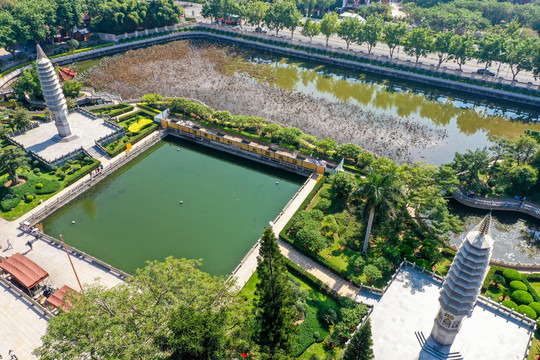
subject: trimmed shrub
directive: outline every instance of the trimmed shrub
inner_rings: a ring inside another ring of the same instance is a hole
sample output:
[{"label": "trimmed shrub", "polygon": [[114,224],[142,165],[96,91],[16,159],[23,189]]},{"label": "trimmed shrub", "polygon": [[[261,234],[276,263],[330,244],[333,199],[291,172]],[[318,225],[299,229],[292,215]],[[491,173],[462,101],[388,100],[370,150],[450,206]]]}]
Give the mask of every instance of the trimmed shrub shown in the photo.
[{"label": "trimmed shrub", "polygon": [[527,291],[527,287],[524,283],[520,281],[515,280],[510,282],[510,288],[513,290],[522,290]]},{"label": "trimmed shrub", "polygon": [[521,290],[517,290],[513,292],[511,296],[513,300],[517,303],[521,305],[529,305],[532,301],[533,303],[533,298],[528,292]]},{"label": "trimmed shrub", "polygon": [[537,314],[536,313],[530,306],[524,305],[519,305],[517,311],[518,312],[522,314],[523,314],[532,319],[536,319],[537,318]]},{"label": "trimmed shrub", "polygon": [[412,255],[414,251],[413,250],[409,245],[405,244],[400,244],[398,248],[402,256],[411,255]]},{"label": "trimmed shrub", "polygon": [[26,194],[25,200],[28,202],[30,202],[34,200],[35,198],[35,196],[31,194],[27,195]]},{"label": "trimmed shrub", "polygon": [[540,303],[536,302],[532,302],[528,305],[536,312],[537,315],[540,314]]},{"label": "trimmed shrub", "polygon": [[7,198],[3,199],[0,203],[0,205],[3,211],[9,211],[13,208],[14,208],[20,203],[21,199],[21,197],[20,196],[16,196],[12,198]]},{"label": "trimmed shrub", "polygon": [[42,189],[43,188],[43,184],[41,183],[37,183],[39,184],[36,184],[35,188],[38,189]]},{"label": "trimmed shrub", "polygon": [[508,281],[512,282],[513,281],[521,281],[522,279],[522,275],[517,271],[513,269],[507,269],[503,271],[503,275],[507,280]]},{"label": "trimmed shrub", "polygon": [[319,332],[315,331],[314,333],[313,331],[313,338],[316,340],[314,341],[318,341],[319,340],[321,336]]},{"label": "trimmed shrub", "polygon": [[502,302],[502,305],[506,307],[514,310],[517,311],[518,306],[515,302],[508,300],[506,300]]}]

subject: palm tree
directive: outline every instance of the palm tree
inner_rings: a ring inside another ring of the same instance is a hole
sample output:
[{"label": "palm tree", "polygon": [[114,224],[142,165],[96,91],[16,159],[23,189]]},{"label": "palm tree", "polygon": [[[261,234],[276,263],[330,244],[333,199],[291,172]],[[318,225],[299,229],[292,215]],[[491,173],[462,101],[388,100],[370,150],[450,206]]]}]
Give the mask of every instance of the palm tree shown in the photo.
[{"label": "palm tree", "polygon": [[4,148],[4,151],[0,150],[0,172],[6,171],[12,181],[12,186],[19,184],[19,178],[17,173],[17,169],[21,168],[28,169],[28,158],[23,150],[15,146],[11,145]]},{"label": "palm tree", "polygon": [[358,187],[351,193],[351,198],[364,198],[365,202],[362,210],[364,219],[368,213],[369,214],[363,249],[364,256],[367,251],[373,223],[376,215],[380,218],[386,216],[395,217],[395,207],[403,195],[403,185],[395,172],[379,173],[372,169],[369,169],[366,178],[362,180]]}]

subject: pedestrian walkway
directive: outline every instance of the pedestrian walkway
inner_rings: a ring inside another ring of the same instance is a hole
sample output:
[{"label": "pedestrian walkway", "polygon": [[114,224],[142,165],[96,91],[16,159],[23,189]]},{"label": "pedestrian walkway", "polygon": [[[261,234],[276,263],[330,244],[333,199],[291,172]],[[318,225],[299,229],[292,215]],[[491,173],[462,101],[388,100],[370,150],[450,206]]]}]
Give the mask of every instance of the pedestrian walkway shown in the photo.
[{"label": "pedestrian walkway", "polygon": [[[360,290],[347,281],[297,250],[291,245],[280,239],[277,240],[281,251],[284,256],[307,271],[309,273],[316,277],[340,295],[352,298],[354,299]],[[315,173],[304,185],[295,196],[276,220],[273,227],[274,233],[278,236],[292,217],[296,212],[315,186],[317,182],[317,176]],[[255,271],[257,266],[257,259],[259,252],[259,245],[257,245],[249,255],[243,261],[240,267],[233,274],[237,279],[237,286],[242,288]]]},{"label": "pedestrian walkway", "polygon": [[534,203],[510,198],[485,198],[468,196],[463,193],[460,189],[456,189],[452,195],[459,202],[467,206],[489,210],[498,210],[522,212],[538,219],[540,219],[540,206]]},{"label": "pedestrian walkway", "polygon": [[[89,174],[73,185],[63,190],[18,219],[12,222],[0,218],[0,256],[8,257],[18,252],[26,256],[48,272],[53,286],[57,288],[67,285],[76,290],[80,289],[66,254],[62,247],[44,240],[37,240],[30,234],[23,232],[19,227],[20,222],[25,221],[44,208],[53,204],[61,197],[67,194],[78,185],[90,180]],[[0,283],[0,354],[6,359],[9,350],[14,350],[19,359],[24,360],[36,358],[30,353],[41,344],[41,338],[45,333],[47,319],[19,296]],[[122,277],[106,268],[81,256],[70,256],[82,284],[92,284],[112,287],[123,282]],[[105,169],[112,167],[118,162],[125,162],[124,158],[133,155],[121,154],[114,158],[106,156],[100,159]],[[138,149],[148,145],[145,140],[133,145],[132,153]],[[12,249],[7,250],[7,242],[8,238],[13,245]],[[32,250],[26,243],[32,241]],[[158,132],[153,136],[161,136]]]}]

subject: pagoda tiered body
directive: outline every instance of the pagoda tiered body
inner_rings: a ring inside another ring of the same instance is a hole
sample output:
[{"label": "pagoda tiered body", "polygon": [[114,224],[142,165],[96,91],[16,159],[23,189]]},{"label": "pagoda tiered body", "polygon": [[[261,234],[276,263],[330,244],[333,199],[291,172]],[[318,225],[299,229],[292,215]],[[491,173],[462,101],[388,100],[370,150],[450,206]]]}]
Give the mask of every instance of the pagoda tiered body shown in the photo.
[{"label": "pagoda tiered body", "polygon": [[474,307],[488,269],[492,252],[493,240],[490,233],[491,215],[487,215],[476,227],[467,234],[454,259],[440,293],[440,308],[431,335],[438,342],[443,345],[448,345],[452,344],[462,324],[463,319],[471,313]]},{"label": "pagoda tiered body", "polygon": [[39,77],[40,83],[42,87],[45,100],[48,107],[54,117],[58,133],[61,137],[65,137],[71,135],[71,129],[67,120],[68,112],[65,98],[57,76],[51,61],[47,57],[39,45],[37,45],[37,70]]}]

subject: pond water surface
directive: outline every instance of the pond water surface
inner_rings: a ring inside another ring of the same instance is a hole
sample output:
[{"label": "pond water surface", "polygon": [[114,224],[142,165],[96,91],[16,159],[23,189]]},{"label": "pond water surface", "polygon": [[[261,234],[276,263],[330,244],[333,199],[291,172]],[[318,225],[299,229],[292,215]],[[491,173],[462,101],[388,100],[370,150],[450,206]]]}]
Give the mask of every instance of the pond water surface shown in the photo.
[{"label": "pond water surface", "polygon": [[279,213],[300,187],[305,178],[276,169],[175,139],[168,139],[161,142],[92,188],[73,202],[62,208],[43,222],[45,232],[55,237],[62,233],[67,243],[129,273],[143,266],[146,260],[163,259],[169,255],[191,259],[203,259],[203,270],[214,275],[230,274],[268,225]]}]

